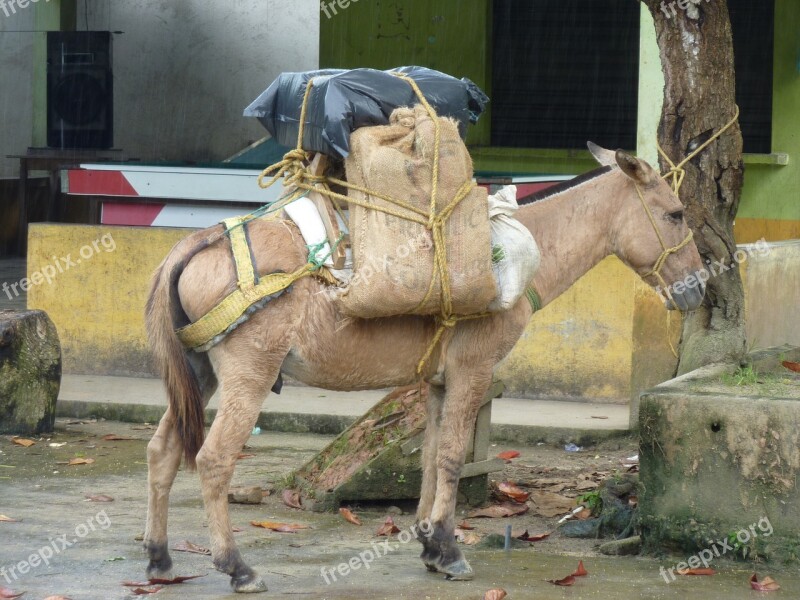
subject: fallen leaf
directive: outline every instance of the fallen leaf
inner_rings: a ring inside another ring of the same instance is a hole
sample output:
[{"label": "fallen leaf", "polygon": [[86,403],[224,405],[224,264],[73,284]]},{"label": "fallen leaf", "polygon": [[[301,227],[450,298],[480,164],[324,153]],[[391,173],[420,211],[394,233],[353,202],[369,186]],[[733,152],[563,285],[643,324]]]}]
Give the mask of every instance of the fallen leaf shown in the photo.
[{"label": "fallen leaf", "polygon": [[786,361],[782,361],[782,365],[786,368],[792,371],[796,372],[800,372],[800,363],[796,362]]},{"label": "fallen leaf", "polygon": [[282,533],[293,533],[303,529],[310,529],[310,526],[298,524],[290,524],[268,521],[251,521],[252,526],[263,528]]},{"label": "fallen leaf", "polygon": [[67,445],[67,442],[63,442],[61,443],[52,443],[48,444],[49,447],[54,448],[59,448],[64,446]]},{"label": "fallen leaf", "polygon": [[578,519],[579,520],[587,520],[592,517],[592,510],[588,508],[582,508],[584,509],[579,512],[574,514],[574,518]]},{"label": "fallen leaf", "polygon": [[510,462],[511,460],[520,456],[520,452],[513,450],[508,450],[498,454],[497,457],[506,461],[506,462]]},{"label": "fallen leaf", "polygon": [[711,568],[688,568],[690,569],[676,570],[679,575],[686,576],[709,576],[714,575],[718,572]]},{"label": "fallen leaf", "polygon": [[181,584],[185,582],[193,579],[205,577],[207,574],[199,574],[201,575],[183,576],[178,576],[170,579],[156,578],[151,578],[146,582],[123,581],[121,585],[128,587],[134,587],[157,586]]},{"label": "fallen leaf", "polygon": [[123,436],[115,434],[108,434],[104,436],[103,435],[102,440],[107,441],[131,441],[137,439],[129,436]]},{"label": "fallen leaf", "polygon": [[473,530],[474,526],[470,525],[466,520],[463,520],[457,527],[463,530]]},{"label": "fallen leaf", "polygon": [[516,485],[510,482],[502,482],[498,485],[498,489],[501,494],[506,496],[518,503],[523,503],[527,501],[530,496],[530,492],[526,492],[522,490]]},{"label": "fallen leaf", "polygon": [[503,600],[507,596],[507,592],[501,588],[495,588],[487,591],[484,595],[483,600]]},{"label": "fallen leaf", "polygon": [[533,504],[534,512],[541,516],[550,518],[562,515],[572,511],[575,505],[574,499],[570,498],[554,493],[546,491],[534,491],[531,495],[530,499]]},{"label": "fallen leaf", "polygon": [[8,588],[0,587],[0,599],[9,600],[13,600],[19,598],[27,592],[16,593],[9,589]]},{"label": "fallen leaf", "polygon": [[104,494],[88,495],[85,496],[87,501],[96,502],[100,502],[105,503],[114,501],[114,498],[108,495]]},{"label": "fallen leaf", "polygon": [[769,576],[765,577],[764,579],[759,582],[757,573],[754,573],[751,577],[749,581],[752,588],[757,591],[775,591],[780,589],[780,585],[773,579]]},{"label": "fallen leaf", "polygon": [[523,514],[528,511],[529,508],[527,504],[519,504],[508,502],[505,503],[491,506],[473,511],[468,514],[468,518],[498,518],[514,516]]},{"label": "fallen leaf", "polygon": [[68,461],[68,466],[85,465],[91,464],[95,462],[95,459],[91,458],[73,458]]},{"label": "fallen leaf", "polygon": [[383,524],[376,533],[377,536],[390,536],[398,533],[401,531],[395,524],[392,516],[388,516]]},{"label": "fallen leaf", "polygon": [[348,509],[346,508],[339,508],[339,512],[343,517],[347,521],[355,525],[360,525],[362,524],[359,518]]},{"label": "fallen leaf", "polygon": [[19,520],[18,519],[14,519],[2,514],[0,514],[0,522],[19,522]]},{"label": "fallen leaf", "polygon": [[35,441],[29,439],[18,437],[13,437],[12,442],[17,445],[24,447],[29,447],[35,445]]},{"label": "fallen leaf", "polygon": [[192,553],[204,555],[211,555],[211,550],[207,548],[200,546],[188,541],[183,541],[174,545],[171,549],[175,551]]},{"label": "fallen leaf", "polygon": [[570,575],[562,579],[556,580],[545,580],[548,582],[558,586],[572,586],[576,581],[575,576]]},{"label": "fallen leaf", "polygon": [[481,538],[475,531],[471,531],[463,530],[456,528],[454,532],[455,537],[458,542],[466,545],[474,545],[478,543]]},{"label": "fallen leaf", "polygon": [[587,576],[588,572],[585,568],[583,563],[582,560],[579,563],[578,567],[574,573],[571,575],[574,577],[578,577]]},{"label": "fallen leaf", "polygon": [[596,416],[592,415],[591,418],[593,419],[597,419],[604,420],[610,418],[607,416],[599,416],[601,415]]},{"label": "fallen leaf", "polygon": [[136,589],[131,590],[132,594],[137,595],[145,595],[157,593],[161,590],[163,586],[157,586],[152,588],[138,587],[134,588]]},{"label": "fallen leaf", "polygon": [[59,595],[53,595],[45,598],[44,600],[73,600],[70,598],[65,596]]},{"label": "fallen leaf", "polygon": [[547,538],[551,535],[550,532],[545,533],[541,534],[531,535],[529,534],[527,528],[524,533],[515,538],[526,542],[537,542],[543,540]]},{"label": "fallen leaf", "polygon": [[302,501],[299,490],[285,489],[282,494],[282,500],[285,505],[289,507],[298,509],[302,509]]},{"label": "fallen leaf", "polygon": [[252,458],[256,456],[255,454],[239,453],[237,456],[237,460]]}]

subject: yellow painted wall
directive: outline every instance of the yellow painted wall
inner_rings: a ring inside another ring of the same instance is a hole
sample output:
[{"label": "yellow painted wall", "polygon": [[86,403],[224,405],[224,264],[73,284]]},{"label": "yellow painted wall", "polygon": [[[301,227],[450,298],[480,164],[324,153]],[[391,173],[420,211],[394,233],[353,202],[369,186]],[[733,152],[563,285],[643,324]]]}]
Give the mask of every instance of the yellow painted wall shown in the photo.
[{"label": "yellow painted wall", "polygon": [[[668,313],[657,295],[617,259],[610,256],[579,280],[574,286],[533,318],[514,350],[498,368],[498,374],[507,385],[508,395],[560,397],[626,403],[641,391],[672,377],[677,361],[670,349],[670,339],[676,345],[680,331],[680,313]],[[173,245],[192,230],[181,229],[35,224],[30,228],[28,275],[56,264],[54,256],[75,261],[73,266],[28,290],[28,307],[46,310],[57,326],[62,343],[66,373],[141,375],[151,373],[143,324],[143,314],[151,274]],[[768,254],[763,246],[742,263],[747,305],[748,333],[752,347],[790,343],[800,344],[800,321],[795,317],[800,309],[800,241],[770,244]],[[96,251],[90,245],[104,236],[113,238],[112,252],[100,242]],[[89,257],[80,257],[82,247]]]},{"label": "yellow painted wall", "polygon": [[[64,372],[94,374],[141,375],[152,373],[144,330],[143,317],[151,274],[174,244],[193,230],[187,229],[39,224],[31,224],[29,229],[28,278],[35,278],[34,273],[55,271],[49,284],[46,280],[28,289],[28,308],[45,310],[57,327],[62,346]],[[97,251],[91,244],[97,240]],[[73,263],[67,268],[67,258]]]}]

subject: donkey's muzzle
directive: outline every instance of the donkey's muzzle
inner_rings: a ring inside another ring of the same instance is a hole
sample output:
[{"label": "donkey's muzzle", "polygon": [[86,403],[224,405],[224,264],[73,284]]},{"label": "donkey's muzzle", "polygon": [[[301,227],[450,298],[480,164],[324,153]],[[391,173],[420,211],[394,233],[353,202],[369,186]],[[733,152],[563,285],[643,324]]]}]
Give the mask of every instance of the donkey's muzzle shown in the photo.
[{"label": "donkey's muzzle", "polygon": [[698,285],[691,287],[687,287],[679,293],[673,289],[670,294],[670,298],[667,299],[666,306],[668,310],[693,311],[699,307],[704,297],[706,287],[704,282],[698,281]]}]

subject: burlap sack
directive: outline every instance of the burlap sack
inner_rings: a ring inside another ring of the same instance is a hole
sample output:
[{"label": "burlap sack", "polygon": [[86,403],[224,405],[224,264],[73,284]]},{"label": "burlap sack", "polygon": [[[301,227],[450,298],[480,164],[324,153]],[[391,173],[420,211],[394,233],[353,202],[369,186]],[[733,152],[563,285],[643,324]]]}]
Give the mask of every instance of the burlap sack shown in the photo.
[{"label": "burlap sack", "polygon": [[[430,298],[423,305],[434,271],[434,246],[431,232],[423,225],[350,203],[350,231],[355,271],[350,284],[339,297],[340,310],[351,316],[367,318],[407,314],[441,314],[441,289],[438,277]],[[348,182],[405,201],[428,212],[430,207],[435,125],[423,106],[399,109],[392,114],[390,125],[362,128],[351,135],[351,153],[345,162]],[[492,271],[490,230],[486,189],[476,187],[453,211],[445,227],[446,249],[454,314],[472,314],[483,311],[498,293]],[[454,121],[440,117],[440,165],[437,201],[437,212],[450,203],[464,183],[472,179],[471,159]],[[393,206],[385,200],[349,189],[349,196],[374,206]]]}]

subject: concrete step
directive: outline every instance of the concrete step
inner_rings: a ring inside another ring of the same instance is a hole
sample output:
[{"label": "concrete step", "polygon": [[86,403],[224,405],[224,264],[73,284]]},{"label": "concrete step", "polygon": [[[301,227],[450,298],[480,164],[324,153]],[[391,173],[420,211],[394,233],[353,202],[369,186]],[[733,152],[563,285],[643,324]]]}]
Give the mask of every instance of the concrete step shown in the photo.
[{"label": "concrete step", "polygon": [[[491,440],[529,444],[544,443],[557,445],[572,442],[581,445],[591,445],[604,440],[630,435],[628,405],[550,400],[500,398],[493,400]],[[80,419],[99,418],[129,422],[156,423],[165,410],[167,399],[162,383],[157,379],[79,375],[63,375],[56,416]],[[388,391],[337,392],[316,388],[285,385],[280,395],[271,394],[264,404],[258,424],[263,430],[299,433],[339,434],[383,397]],[[209,421],[217,411],[219,396],[218,392],[211,400],[207,412]]]}]

